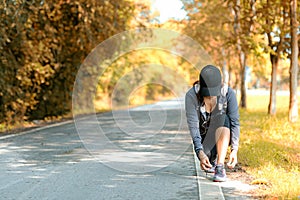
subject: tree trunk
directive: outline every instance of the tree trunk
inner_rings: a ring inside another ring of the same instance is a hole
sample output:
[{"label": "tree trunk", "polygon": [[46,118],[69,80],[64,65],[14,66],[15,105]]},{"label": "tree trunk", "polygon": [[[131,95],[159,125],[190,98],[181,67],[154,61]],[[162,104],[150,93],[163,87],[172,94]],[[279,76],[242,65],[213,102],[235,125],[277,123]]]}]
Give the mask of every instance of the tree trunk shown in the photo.
[{"label": "tree trunk", "polygon": [[237,38],[236,45],[239,56],[240,69],[241,75],[241,100],[240,105],[242,108],[246,108],[246,94],[245,77],[246,61],[246,54],[243,48],[242,49],[241,33],[240,14],[241,10],[240,9],[240,0],[236,0],[235,3],[234,7],[233,5],[234,19],[234,34]]},{"label": "tree trunk", "polygon": [[298,65],[298,55],[299,51],[298,49],[297,30],[297,26],[298,28],[297,21],[297,11],[296,13],[297,7],[297,0],[291,0],[290,7],[291,16],[290,14],[291,30],[291,54],[290,75],[290,92],[289,113],[289,121],[292,122],[296,122],[298,118],[298,111],[297,92],[297,85]]},{"label": "tree trunk", "polygon": [[226,61],[227,61],[228,71],[228,85],[233,88],[233,87],[232,84],[233,86],[232,79],[232,70],[230,56],[230,50],[227,54]]},{"label": "tree trunk", "polygon": [[246,90],[246,86],[245,82],[246,76],[246,61],[247,61],[245,53],[242,50],[240,53],[240,59],[241,75],[241,97],[240,106],[243,108],[247,108],[247,103],[246,98],[247,100]]},{"label": "tree trunk", "polygon": [[238,92],[240,80],[240,75],[238,71],[236,71],[235,74],[236,80],[235,78],[234,88],[236,91],[237,92]]},{"label": "tree trunk", "polygon": [[273,115],[277,114],[276,113],[276,100],[277,82],[277,76],[278,60],[278,56],[276,55],[270,54],[270,58],[272,65],[271,81],[270,90],[270,94],[268,110],[268,114]]},{"label": "tree trunk", "polygon": [[227,65],[226,58],[227,58],[226,55],[224,48],[222,48],[222,59],[223,57],[222,69],[223,79],[223,83],[229,84],[229,74]]}]

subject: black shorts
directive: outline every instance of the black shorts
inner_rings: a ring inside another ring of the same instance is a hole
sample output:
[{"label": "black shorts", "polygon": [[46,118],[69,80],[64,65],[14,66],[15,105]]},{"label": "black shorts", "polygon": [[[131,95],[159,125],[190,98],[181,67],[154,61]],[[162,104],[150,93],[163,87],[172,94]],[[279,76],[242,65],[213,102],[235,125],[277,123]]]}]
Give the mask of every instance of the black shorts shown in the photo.
[{"label": "black shorts", "polygon": [[217,129],[217,128],[221,127],[225,127],[230,128],[230,126],[229,117],[225,114],[220,115],[212,116],[210,120],[208,129],[206,134],[200,136],[202,137],[202,142],[201,140],[202,144],[204,140],[206,136],[206,135],[211,134],[215,135],[215,133]]},{"label": "black shorts", "polygon": [[216,130],[221,127],[225,127],[230,128],[230,122],[229,117],[225,114],[221,115],[219,115],[213,116],[211,117],[208,129],[206,134],[202,135],[201,134],[202,139],[201,143],[203,144],[204,151],[207,156],[208,156],[211,163],[215,160],[217,155],[216,142]]},{"label": "black shorts", "polygon": [[229,117],[225,114],[221,114],[223,115],[218,115],[211,118],[211,125],[216,129],[220,127],[225,127],[230,128]]}]

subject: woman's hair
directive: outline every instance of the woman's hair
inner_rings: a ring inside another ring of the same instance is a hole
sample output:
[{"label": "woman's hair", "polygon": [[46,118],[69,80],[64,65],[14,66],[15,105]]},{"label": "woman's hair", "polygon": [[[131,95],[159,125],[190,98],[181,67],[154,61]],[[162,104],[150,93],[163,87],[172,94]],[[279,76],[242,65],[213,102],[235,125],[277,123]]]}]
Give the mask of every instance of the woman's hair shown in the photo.
[{"label": "woman's hair", "polygon": [[[200,95],[200,90],[197,92],[196,93],[197,99],[200,106],[200,103],[202,103],[204,98],[204,97]],[[199,84],[200,86],[200,84],[199,80],[198,80],[194,82],[193,86],[194,88],[196,84]]]}]

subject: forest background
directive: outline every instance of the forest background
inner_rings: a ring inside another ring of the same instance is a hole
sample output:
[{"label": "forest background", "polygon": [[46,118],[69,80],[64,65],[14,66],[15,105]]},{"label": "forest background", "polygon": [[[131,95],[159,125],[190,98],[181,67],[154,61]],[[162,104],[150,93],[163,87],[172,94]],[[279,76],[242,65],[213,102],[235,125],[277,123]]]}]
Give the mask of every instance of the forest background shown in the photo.
[{"label": "forest background", "polygon": [[[92,49],[105,40],[123,31],[139,28],[162,28],[178,32],[187,35],[200,44],[210,55],[213,63],[221,68],[224,73],[228,74],[227,80],[229,85],[241,93],[240,107],[247,108],[246,92],[247,88],[262,88],[270,90],[270,97],[268,113],[272,115],[276,114],[276,89],[291,90],[290,109],[290,121],[296,121],[298,113],[296,99],[299,76],[298,64],[299,28],[293,14],[299,19],[299,5],[293,12],[293,1],[274,0],[258,1],[251,0],[247,1],[182,1],[186,16],[179,20],[171,19],[162,23],[159,20],[159,12],[151,9],[152,2],[128,0],[124,1],[96,1],[92,0],[84,1],[43,1],[2,0],[0,7],[0,34],[0,122],[2,130],[8,130],[12,127],[23,125],[25,121],[52,119],[66,115],[71,111],[74,82],[79,68]],[[120,78],[130,71],[135,70],[135,74],[131,78],[131,82],[138,82],[150,76],[161,79],[162,82],[174,82],[180,87],[176,81],[176,77],[157,71],[146,72],[138,68],[144,63],[161,64],[175,70],[191,85],[198,77],[198,70],[184,59],[166,52],[155,50],[143,50],[128,53],[112,63],[99,78],[97,93],[95,97],[95,107],[99,110],[110,109],[112,92],[115,85]],[[148,84],[134,92],[129,104],[135,105],[172,96],[172,91],[162,85]],[[125,101],[120,91],[117,101]],[[129,85],[124,85],[124,92],[130,89]]]}]

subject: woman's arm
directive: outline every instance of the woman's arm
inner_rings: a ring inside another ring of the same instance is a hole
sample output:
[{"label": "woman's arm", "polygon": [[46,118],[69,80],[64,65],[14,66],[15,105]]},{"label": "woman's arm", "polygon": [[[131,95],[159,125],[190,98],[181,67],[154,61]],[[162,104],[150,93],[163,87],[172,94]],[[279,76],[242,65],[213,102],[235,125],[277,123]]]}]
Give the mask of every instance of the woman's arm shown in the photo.
[{"label": "woman's arm", "polygon": [[239,113],[239,109],[235,92],[229,86],[227,96],[227,114],[229,118],[230,122],[231,140],[231,149],[237,151],[239,146],[240,130]]},{"label": "woman's arm", "polygon": [[199,125],[198,110],[197,111],[198,104],[196,95],[192,87],[186,94],[185,99],[185,108],[186,112],[187,122],[189,128],[190,134],[192,138],[194,146],[194,149],[197,155],[198,155],[199,151],[204,149],[201,143],[201,138],[199,129]]}]

